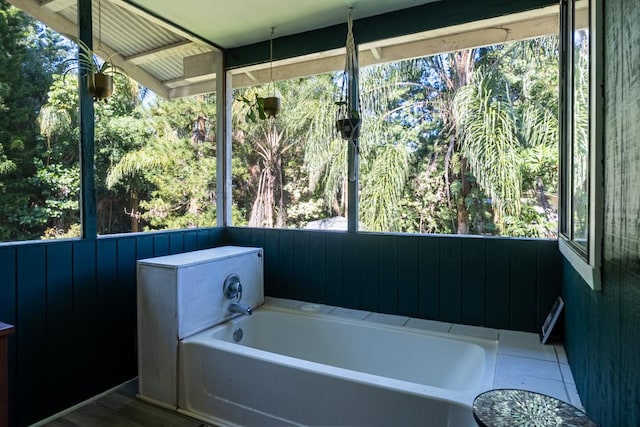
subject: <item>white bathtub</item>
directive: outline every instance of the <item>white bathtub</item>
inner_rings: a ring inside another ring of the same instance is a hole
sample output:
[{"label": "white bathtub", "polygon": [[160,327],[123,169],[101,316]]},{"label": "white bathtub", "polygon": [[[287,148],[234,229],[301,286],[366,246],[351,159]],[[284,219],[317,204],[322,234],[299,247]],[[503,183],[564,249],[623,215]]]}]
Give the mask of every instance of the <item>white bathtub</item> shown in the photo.
[{"label": "white bathtub", "polygon": [[[398,327],[274,307],[266,305],[255,311],[252,317],[243,316],[204,331],[181,341],[179,349],[179,410],[218,425],[265,426],[278,425],[441,426],[475,426],[470,406],[474,397],[480,392],[491,388],[497,346],[495,341],[461,337],[457,339],[441,334],[404,327]],[[242,339],[235,344],[233,334],[242,328]]]}]

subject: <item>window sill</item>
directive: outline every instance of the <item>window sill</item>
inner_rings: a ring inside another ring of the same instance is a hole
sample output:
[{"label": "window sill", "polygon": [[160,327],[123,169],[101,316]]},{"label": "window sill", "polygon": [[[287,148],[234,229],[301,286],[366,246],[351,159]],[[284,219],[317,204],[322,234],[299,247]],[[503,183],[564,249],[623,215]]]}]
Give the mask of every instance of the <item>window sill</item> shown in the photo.
[{"label": "window sill", "polygon": [[560,251],[565,258],[591,288],[596,291],[601,291],[601,269],[597,266],[592,265],[585,260],[582,255],[578,254],[567,239],[561,236],[558,240]]}]

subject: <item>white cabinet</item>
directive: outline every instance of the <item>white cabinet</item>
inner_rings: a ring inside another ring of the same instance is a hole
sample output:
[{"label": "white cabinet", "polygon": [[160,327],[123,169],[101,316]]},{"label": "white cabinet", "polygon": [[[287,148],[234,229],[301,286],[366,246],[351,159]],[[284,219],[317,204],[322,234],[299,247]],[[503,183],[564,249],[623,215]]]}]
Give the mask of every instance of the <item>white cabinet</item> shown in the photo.
[{"label": "white cabinet", "polygon": [[229,305],[233,302],[223,295],[224,280],[233,273],[239,277],[242,288],[241,304],[256,307],[264,302],[263,279],[263,252],[261,248],[249,248],[228,246],[142,260],[137,263],[138,355],[139,393],[142,398],[173,408],[177,408],[177,364],[179,340],[239,315],[229,311]]}]

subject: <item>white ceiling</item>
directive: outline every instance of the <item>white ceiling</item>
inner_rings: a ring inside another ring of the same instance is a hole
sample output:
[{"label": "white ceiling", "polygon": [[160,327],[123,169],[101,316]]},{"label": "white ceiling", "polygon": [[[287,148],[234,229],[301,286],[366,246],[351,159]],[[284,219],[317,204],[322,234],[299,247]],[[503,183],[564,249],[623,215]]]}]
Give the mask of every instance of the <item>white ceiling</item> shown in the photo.
[{"label": "white ceiling", "polygon": [[200,37],[224,48],[232,48],[270,39],[271,28],[275,26],[275,37],[303,32],[347,22],[348,7],[353,6],[353,19],[358,19],[429,3],[438,0],[230,0],[222,1],[200,0],[177,1],[173,0],[129,0],[130,3],[137,5],[156,15],[190,31]]}]

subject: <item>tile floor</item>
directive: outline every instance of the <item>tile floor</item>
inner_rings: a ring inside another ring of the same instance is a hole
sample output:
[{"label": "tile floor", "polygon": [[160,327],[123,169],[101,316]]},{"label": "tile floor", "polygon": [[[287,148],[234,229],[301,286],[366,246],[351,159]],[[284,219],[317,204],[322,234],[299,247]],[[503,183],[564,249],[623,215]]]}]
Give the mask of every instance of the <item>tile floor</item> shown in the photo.
[{"label": "tile floor", "polygon": [[320,313],[393,325],[410,327],[457,335],[470,336],[498,341],[498,352],[493,384],[493,388],[519,388],[551,395],[582,409],[582,407],[564,349],[561,344],[553,344],[541,345],[538,334],[457,324],[391,315],[284,299],[266,297],[265,302],[270,305]]}]

